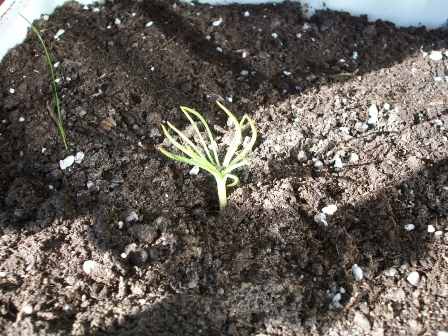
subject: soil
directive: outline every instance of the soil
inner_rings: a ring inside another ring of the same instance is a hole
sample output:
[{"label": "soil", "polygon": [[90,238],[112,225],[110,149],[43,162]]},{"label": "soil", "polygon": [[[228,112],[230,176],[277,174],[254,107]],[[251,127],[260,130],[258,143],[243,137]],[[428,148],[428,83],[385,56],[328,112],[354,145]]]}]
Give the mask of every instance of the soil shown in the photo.
[{"label": "soil", "polygon": [[[120,1],[84,7],[76,3],[65,4],[48,17],[35,22],[46,43],[55,68],[69,150],[65,150],[54,119],[55,104],[48,64],[37,36],[30,31],[25,42],[10,50],[0,64],[0,177],[0,331],[5,335],[444,335],[448,330],[448,170],[447,166],[448,82],[448,32],[442,29],[428,31],[423,27],[400,28],[392,24],[324,9],[308,19],[299,3],[215,6],[169,1]],[[241,183],[228,189],[229,206],[220,213],[214,178],[206,171],[190,176],[191,166],[166,158],[156,148],[163,145],[170,149],[159,125],[169,121],[185,132],[190,124],[178,107],[184,104],[201,112],[221,141],[232,128],[215,102],[219,100],[240,119],[247,113],[260,131],[254,149],[248,154],[251,164],[236,171]],[[62,171],[60,160],[80,152],[86,156]],[[338,210],[322,219],[322,208],[335,204]],[[355,264],[364,272],[362,278],[352,270]],[[60,29],[66,30],[58,39],[53,38]],[[379,110],[376,121],[373,105]]]}]

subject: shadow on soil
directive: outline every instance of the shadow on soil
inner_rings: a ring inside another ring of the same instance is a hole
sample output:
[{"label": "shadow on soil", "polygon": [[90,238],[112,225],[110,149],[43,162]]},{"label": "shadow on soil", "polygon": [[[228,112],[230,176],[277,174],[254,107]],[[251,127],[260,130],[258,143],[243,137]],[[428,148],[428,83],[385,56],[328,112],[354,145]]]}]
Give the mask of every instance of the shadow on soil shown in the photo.
[{"label": "shadow on soil", "polygon": [[[292,24],[309,22],[318,26],[320,30],[313,33],[320,37],[329,34],[335,24],[339,32],[346,35],[342,36],[342,40],[349,39],[348,35],[354,35],[362,41],[361,45],[355,46],[346,46],[346,48],[356,48],[358,54],[364,55],[363,60],[355,67],[347,60],[346,69],[341,72],[338,68],[339,61],[338,54],[346,54],[347,50],[324,45],[308,40],[313,38],[313,34],[303,40],[297,39],[292,41],[285,27],[280,26],[275,29],[279,34],[278,39],[269,38],[270,32],[266,31],[261,34],[269,41],[285,53],[285,67],[287,67],[287,56],[294,57],[294,62],[301,65],[293,70],[294,80],[284,75],[283,71],[279,72],[272,76],[266,75],[261,67],[251,67],[248,61],[241,58],[241,52],[231,51],[217,52],[217,48],[221,47],[186,19],[174,11],[171,1],[145,1],[142,6],[149,20],[160,23],[158,26],[168,39],[174,39],[180,43],[187,45],[191,53],[200,60],[236,73],[246,70],[251,74],[247,81],[251,91],[257,91],[262,83],[269,83],[285,97],[285,91],[289,95],[313,85],[319,86],[327,82],[347,80],[356,75],[363,75],[372,71],[388,67],[402,62],[411,53],[417,52],[420,48],[416,36],[430,36],[424,27],[414,28],[396,28],[394,24],[385,21],[377,20],[374,24],[368,21],[367,16],[355,17],[343,12],[319,11],[310,19],[305,19],[299,3],[284,2],[280,5],[274,4],[252,5],[231,5],[222,7],[227,11],[241,13],[248,10],[253,16],[263,16],[269,10],[269,17],[280,15],[286,16],[285,21]],[[371,44],[374,39],[376,44],[381,40],[381,36],[389,36],[392,32],[401,38],[393,39],[384,39],[387,43],[387,47],[373,48]],[[308,45],[300,52],[288,55],[288,51],[293,44],[297,45]],[[401,43],[402,39],[416,46],[412,50],[404,49]],[[226,35],[230,40],[235,32],[230,21],[226,27],[230,32]],[[263,45],[257,44],[257,38],[254,38],[254,46],[248,46],[248,50],[259,48],[263,51]],[[433,36],[434,42],[440,41],[437,36]],[[443,32],[439,32],[439,38],[443,39]],[[313,74],[312,80],[308,77]]]}]

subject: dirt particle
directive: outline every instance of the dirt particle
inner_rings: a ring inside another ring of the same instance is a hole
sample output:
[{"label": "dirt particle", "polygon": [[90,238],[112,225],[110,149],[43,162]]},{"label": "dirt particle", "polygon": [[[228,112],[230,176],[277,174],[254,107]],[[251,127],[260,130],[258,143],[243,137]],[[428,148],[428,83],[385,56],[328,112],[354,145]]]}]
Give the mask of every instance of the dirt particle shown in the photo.
[{"label": "dirt particle", "polygon": [[8,121],[11,123],[14,123],[19,121],[20,113],[20,111],[19,110],[15,110],[11,112],[10,112],[8,117]]},{"label": "dirt particle", "polygon": [[370,322],[367,318],[362,312],[358,311],[357,311],[353,319],[353,324],[358,327],[367,332],[371,330],[371,326]]},{"label": "dirt particle", "polygon": [[136,247],[129,251],[127,255],[129,260],[131,264],[136,265],[140,265],[144,263],[148,258],[148,253],[143,248],[139,247]]},{"label": "dirt particle", "polygon": [[112,130],[112,129],[118,125],[116,123],[112,116],[109,116],[101,121],[98,127],[98,130],[102,132],[108,132]]}]

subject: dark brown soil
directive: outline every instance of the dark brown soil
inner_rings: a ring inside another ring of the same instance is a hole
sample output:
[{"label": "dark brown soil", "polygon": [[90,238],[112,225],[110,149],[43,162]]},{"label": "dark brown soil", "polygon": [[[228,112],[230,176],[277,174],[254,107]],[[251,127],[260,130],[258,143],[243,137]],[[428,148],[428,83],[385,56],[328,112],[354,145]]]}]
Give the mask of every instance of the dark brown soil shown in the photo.
[{"label": "dark brown soil", "polygon": [[[448,170],[447,166],[448,76],[447,31],[397,27],[385,21],[373,22],[344,13],[321,11],[311,18],[304,17],[300,4],[211,6],[170,1],[119,1],[85,9],[74,2],[57,9],[50,19],[35,22],[48,46],[56,71],[69,149],[65,151],[53,118],[55,104],[47,62],[36,35],[30,31],[26,41],[9,52],[0,65],[0,161],[0,234],[0,330],[3,335],[308,335],[441,335],[448,330]],[[259,136],[254,150],[249,155],[252,164],[237,171],[241,184],[229,190],[229,206],[219,214],[215,182],[207,171],[191,177],[190,166],[168,159],[155,149],[165,141],[159,124],[169,121],[182,130],[189,126],[178,106],[183,105],[199,110],[220,136],[225,136],[227,118],[214,101],[220,100],[240,118],[247,113],[258,126]],[[79,152],[86,153],[83,161],[61,171],[58,161]],[[337,212],[327,216],[327,226],[315,219],[325,206],[337,204]],[[378,121],[367,125],[369,108],[374,103],[379,109]],[[356,264],[363,270],[363,279],[356,281],[351,268]],[[431,50],[444,52],[442,61],[429,58]],[[407,277],[418,271],[419,283],[411,284]],[[57,41],[54,37],[59,29],[66,29]],[[336,159],[341,158],[342,168],[334,168]],[[126,220],[134,211],[138,220]],[[405,228],[409,223],[416,227],[409,232]]]}]

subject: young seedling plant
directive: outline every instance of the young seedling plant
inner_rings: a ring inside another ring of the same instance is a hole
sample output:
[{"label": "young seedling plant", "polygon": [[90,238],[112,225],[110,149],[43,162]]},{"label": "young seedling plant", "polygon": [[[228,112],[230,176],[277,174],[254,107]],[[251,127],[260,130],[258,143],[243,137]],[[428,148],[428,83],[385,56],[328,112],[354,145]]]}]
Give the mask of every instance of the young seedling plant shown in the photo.
[{"label": "young seedling plant", "polygon": [[[218,106],[229,116],[235,127],[235,132],[222,162],[218,154],[218,146],[208,125],[204,118],[196,111],[190,108],[182,106],[181,109],[188,119],[196,133],[199,140],[197,144],[193,143],[188,137],[169,122],[167,124],[178,136],[184,143],[180,143],[171,136],[166,127],[162,125],[163,132],[173,145],[187,156],[174,154],[160,147],[158,148],[163,154],[172,159],[192,165],[204,169],[213,175],[216,181],[220,206],[221,211],[227,206],[227,193],[226,188],[234,186],[239,183],[239,178],[235,175],[230,173],[235,169],[249,164],[249,160],[245,155],[251,150],[255,143],[257,136],[257,130],[255,125],[248,115],[244,115],[240,121],[225,107],[217,101]],[[248,144],[242,148],[241,152],[237,152],[242,140],[242,130],[245,123],[250,125],[252,135]],[[203,126],[209,141],[206,141],[193,118],[193,116],[197,118]],[[227,179],[231,179],[233,183],[227,184]]]},{"label": "young seedling plant", "polygon": [[60,105],[60,101],[58,95],[56,83],[54,70],[49,53],[47,49],[44,41],[38,30],[30,21],[26,19],[23,15],[19,14],[30,26],[35,33],[38,37],[43,47],[50,70],[55,97],[55,100],[57,112],[57,125],[62,138],[63,143],[66,150],[68,150],[68,146],[67,144],[65,132],[63,127],[61,111]]}]

